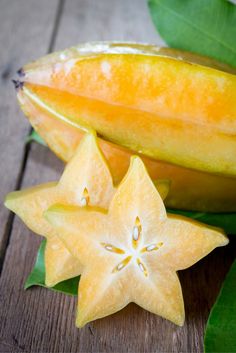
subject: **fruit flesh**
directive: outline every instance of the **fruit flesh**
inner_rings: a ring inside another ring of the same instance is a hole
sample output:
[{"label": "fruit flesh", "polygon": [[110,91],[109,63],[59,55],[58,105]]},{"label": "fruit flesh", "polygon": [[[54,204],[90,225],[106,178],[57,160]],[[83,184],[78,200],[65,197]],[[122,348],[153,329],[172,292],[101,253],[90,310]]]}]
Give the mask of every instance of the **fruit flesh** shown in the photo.
[{"label": "fruit flesh", "polygon": [[236,170],[235,158],[236,152],[235,123],[236,107],[236,76],[231,74],[201,65],[170,57],[154,54],[154,50],[144,52],[126,53],[129,44],[117,53],[101,52],[96,53],[96,46],[90,55],[81,53],[81,47],[76,55],[74,50],[58,53],[51,57],[47,64],[47,57],[31,65],[26,66],[24,80],[29,88],[43,101],[49,106],[83,128],[93,128],[105,139],[126,147],[155,159],[159,159],[186,167],[223,175],[236,176]]},{"label": "fruit flesh", "polygon": [[[215,212],[225,212],[236,211],[236,206],[235,202],[236,196],[236,179],[232,178],[216,176],[211,174],[193,170],[160,161],[155,161],[142,155],[142,158],[153,180],[160,178],[170,180],[171,184],[170,190],[165,202],[168,207],[198,211]],[[36,100],[32,91],[25,87],[18,92],[18,98],[22,109],[29,119],[34,128],[47,143],[52,150],[62,159],[66,161],[70,160],[76,149],[84,134],[80,127],[73,123],[64,116],[60,115],[55,110],[49,111],[47,106],[36,96]],[[99,138],[98,142],[109,164],[115,184],[121,181],[128,168],[132,151]]]},{"label": "fruit flesh", "polygon": [[46,218],[56,230],[58,235],[70,252],[84,265],[79,287],[78,307],[76,324],[80,328],[90,321],[112,314],[121,309],[130,302],[134,302],[144,308],[173,322],[178,325],[184,325],[184,307],[181,288],[176,271],[191,266],[218,246],[225,246],[229,241],[221,230],[179,217],[168,216],[161,198],[148,175],[140,158],[136,157],[132,159],[131,165],[126,176],[119,186],[111,202],[108,212],[93,208],[84,209],[61,205],[53,205],[45,214]]},{"label": "fruit flesh", "polygon": [[85,206],[88,204],[108,207],[111,198],[114,192],[113,182],[106,162],[97,145],[95,136],[92,134],[87,134],[76,151],[74,156],[66,167],[59,182],[53,182],[33,187],[20,191],[13,192],[7,195],[5,205],[19,216],[32,231],[47,238],[45,253],[46,281],[46,286],[53,286],[57,283],[70,278],[80,275],[82,268],[80,263],[70,254],[48,222],[44,219],[43,214],[48,207],[56,202],[60,202],[64,204],[72,204],[80,206]]},{"label": "fruit flesh", "polygon": [[[43,213],[48,207],[57,202],[65,204],[72,204],[80,206],[93,205],[99,206],[107,208],[115,190],[111,174],[106,162],[97,144],[97,140],[93,133],[90,133],[85,136],[77,149],[73,157],[67,165],[59,181],[45,184],[19,191],[13,192],[7,195],[5,205],[19,216],[32,231],[47,238],[45,253],[46,281],[46,286],[53,286],[59,282],[80,275],[82,269],[80,264],[67,250],[51,226],[43,217]],[[157,181],[157,188],[164,199],[169,191],[169,182],[164,180],[162,181]]]}]

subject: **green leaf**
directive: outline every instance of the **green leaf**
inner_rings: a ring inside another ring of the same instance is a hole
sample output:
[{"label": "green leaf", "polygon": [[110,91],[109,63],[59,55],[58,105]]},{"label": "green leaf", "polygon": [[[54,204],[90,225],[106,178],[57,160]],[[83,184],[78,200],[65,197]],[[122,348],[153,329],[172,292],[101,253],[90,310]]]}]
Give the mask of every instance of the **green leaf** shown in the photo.
[{"label": "green leaf", "polygon": [[236,66],[236,6],[230,2],[225,0],[149,0],[148,2],[152,18],[155,25],[160,34],[169,46],[194,52],[211,57],[218,60],[226,63],[232,66]]},{"label": "green leaf", "polygon": [[34,141],[42,145],[47,146],[45,142],[38,133],[34,130],[32,130],[31,134],[27,137],[26,142],[26,143],[30,143],[30,142]]},{"label": "green leaf", "polygon": [[209,318],[206,329],[205,338],[205,353],[228,352],[236,352],[236,336],[235,332],[236,324],[236,262],[235,260],[229,272],[226,277],[220,293],[215,304],[214,305]]},{"label": "green leaf", "polygon": [[172,210],[168,210],[169,213],[178,214],[188,217],[192,218],[200,222],[206,223],[206,224],[218,227],[223,228],[227,234],[235,234],[236,236],[236,213],[208,213],[196,212],[177,210]]},{"label": "green leaf", "polygon": [[39,249],[34,267],[32,271],[28,277],[25,284],[24,288],[27,289],[31,287],[36,285],[45,287],[52,290],[64,293],[70,295],[77,295],[78,291],[79,276],[62,282],[58,284],[53,287],[47,287],[45,284],[45,268],[44,257],[46,242],[45,238],[41,244]]}]

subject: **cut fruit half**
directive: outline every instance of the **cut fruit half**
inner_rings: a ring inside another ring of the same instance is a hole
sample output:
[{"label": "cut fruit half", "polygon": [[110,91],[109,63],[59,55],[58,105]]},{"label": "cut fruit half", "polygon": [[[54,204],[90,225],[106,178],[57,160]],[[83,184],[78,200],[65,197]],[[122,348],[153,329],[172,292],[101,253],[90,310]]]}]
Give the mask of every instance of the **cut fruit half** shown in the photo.
[{"label": "cut fruit half", "polygon": [[220,229],[208,227],[197,222],[181,217],[167,215],[163,202],[139,157],[134,157],[127,174],[115,193],[107,212],[95,207],[79,208],[74,206],[54,205],[45,212],[45,216],[73,256],[77,258],[83,265],[83,271],[79,286],[78,307],[76,325],[80,327],[93,320],[112,314],[121,309],[130,302],[134,302],[144,308],[173,322],[178,325],[184,325],[184,307],[181,288],[176,272],[192,265],[217,247],[228,244],[228,239]]}]

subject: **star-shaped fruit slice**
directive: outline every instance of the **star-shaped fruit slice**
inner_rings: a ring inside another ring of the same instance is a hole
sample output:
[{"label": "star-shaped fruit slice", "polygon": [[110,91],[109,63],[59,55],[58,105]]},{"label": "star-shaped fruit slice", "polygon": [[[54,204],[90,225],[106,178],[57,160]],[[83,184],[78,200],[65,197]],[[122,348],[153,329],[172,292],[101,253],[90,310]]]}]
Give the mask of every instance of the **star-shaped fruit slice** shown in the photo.
[{"label": "star-shaped fruit slice", "polygon": [[148,175],[143,163],[139,157],[134,157],[126,176],[118,188],[112,200],[108,212],[95,207],[80,208],[71,206],[55,205],[45,212],[45,216],[69,250],[83,265],[83,270],[79,286],[78,307],[76,325],[80,327],[93,320],[112,314],[125,307],[128,303],[133,302],[151,312],[161,316],[179,325],[184,325],[184,305],[180,283],[176,271],[184,269],[192,265],[205,256],[215,248],[227,244],[228,240],[223,231],[179,216],[167,215],[162,199]]},{"label": "star-shaped fruit slice", "polygon": [[96,205],[107,208],[114,193],[114,188],[111,174],[104,158],[97,144],[96,138],[95,134],[91,133],[85,136],[78,148],[74,156],[67,165],[59,182],[53,182],[33,187],[20,191],[13,192],[7,195],[5,202],[6,207],[16,213],[32,231],[47,238],[47,243],[45,251],[46,283],[49,286],[53,286],[57,283],[72,277],[78,276],[81,272],[81,266],[78,260],[74,258],[57,236],[55,231],[51,225],[47,222],[43,216],[44,211],[50,206],[57,202],[81,206],[92,205]]},{"label": "star-shaped fruit slice", "polygon": [[[20,191],[13,192],[7,195],[5,202],[6,207],[16,213],[32,231],[47,238],[47,242],[45,251],[46,285],[50,287],[64,280],[77,276],[81,273],[81,266],[77,258],[73,257],[58,237],[52,226],[44,219],[43,214],[51,205],[58,203],[76,205],[81,207],[89,205],[97,206],[107,208],[113,195],[115,190],[109,168],[101,151],[97,143],[97,139],[95,133],[91,132],[85,136],[78,148],[74,156],[67,165],[63,174],[59,182],[53,182],[36,186]],[[169,182],[165,180],[156,181],[156,186],[164,199],[168,193],[169,187]]]}]

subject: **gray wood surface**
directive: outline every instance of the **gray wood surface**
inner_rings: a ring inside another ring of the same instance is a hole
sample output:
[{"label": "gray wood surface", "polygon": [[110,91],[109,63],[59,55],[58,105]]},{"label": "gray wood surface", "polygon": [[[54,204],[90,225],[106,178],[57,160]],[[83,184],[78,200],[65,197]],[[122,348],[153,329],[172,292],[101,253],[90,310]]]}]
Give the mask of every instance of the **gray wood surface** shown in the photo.
[{"label": "gray wood surface", "polygon": [[[190,269],[180,272],[180,278],[183,288],[186,310],[186,322],[184,327],[180,328],[132,304],[120,312],[110,317],[99,320],[79,330],[74,325],[76,302],[75,298],[52,292],[42,288],[35,288],[27,291],[23,290],[24,282],[32,266],[41,239],[29,231],[16,216],[8,230],[10,239],[7,251],[3,245],[1,252],[5,254],[0,283],[0,353],[10,352],[57,353],[79,352],[83,353],[100,352],[135,353],[148,352],[192,352],[197,353],[203,351],[203,332],[209,311],[216,297],[223,279],[236,253],[235,241],[230,246],[218,250]],[[2,15],[2,3],[0,3],[0,18],[9,22],[10,33],[20,21],[21,30],[15,30],[12,46],[8,43],[10,36],[8,32],[8,39],[3,39],[9,45],[6,50],[4,62],[6,66],[15,57],[16,62],[11,68],[9,75],[24,62],[45,53],[48,49],[57,50],[86,40],[133,40],[147,42],[162,43],[156,33],[149,17],[145,0],[69,0],[61,1],[59,11],[57,1],[35,0],[20,0],[27,10],[21,9],[17,0],[5,0],[5,15]],[[1,112],[2,124],[8,124],[8,135],[0,130],[1,145],[4,149],[4,154],[1,166],[1,194],[5,193],[16,186],[25,187],[52,180],[57,180],[64,166],[47,148],[33,143],[25,156],[23,141],[29,127],[18,110],[13,91],[9,86],[2,103],[6,107],[7,117]],[[7,211],[2,210],[1,223],[5,228],[9,219]],[[0,92],[10,85],[8,77],[1,82]],[[11,139],[12,146],[6,146]],[[23,32],[27,26],[28,34]],[[15,119],[10,125],[9,119]],[[7,170],[8,176],[3,175]]]},{"label": "gray wood surface", "polygon": [[[20,0],[0,0],[0,45],[1,49],[0,54],[0,123],[1,127],[0,132],[0,166],[1,170],[0,185],[0,204],[1,206],[6,193],[17,188],[20,184],[25,164],[25,158],[27,154],[27,149],[25,146],[25,140],[29,131],[29,125],[20,110],[16,101],[15,94],[11,80],[12,78],[16,77],[15,73],[25,62],[33,59],[45,54],[49,47],[55,20],[58,0]],[[9,236],[11,231],[12,217],[4,207],[1,207],[0,212],[0,267],[3,260]]]}]

